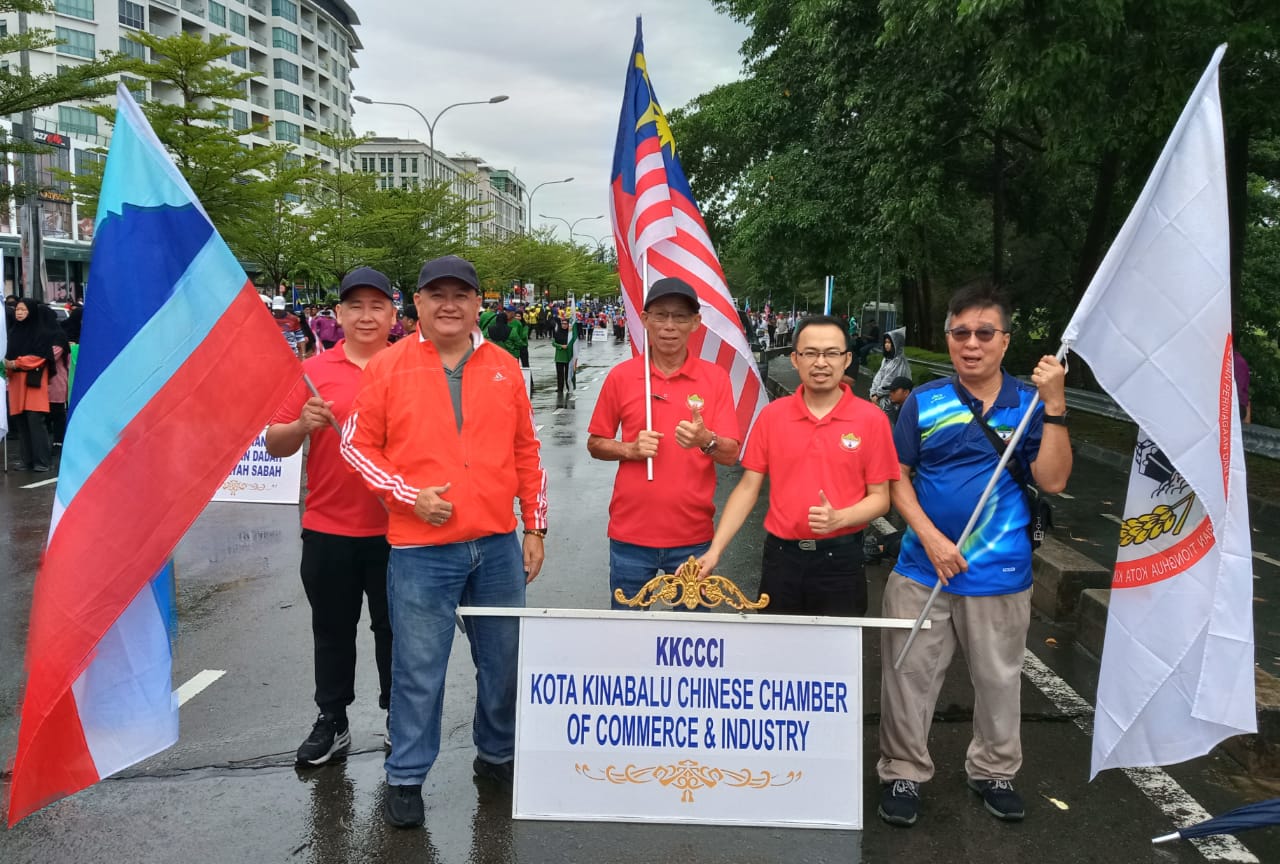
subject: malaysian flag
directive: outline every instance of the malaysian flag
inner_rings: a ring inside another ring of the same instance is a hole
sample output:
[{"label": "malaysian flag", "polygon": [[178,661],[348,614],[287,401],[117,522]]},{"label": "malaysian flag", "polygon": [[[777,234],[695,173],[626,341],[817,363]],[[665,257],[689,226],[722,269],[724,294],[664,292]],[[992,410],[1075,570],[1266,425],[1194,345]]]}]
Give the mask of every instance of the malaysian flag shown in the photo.
[{"label": "malaysian flag", "polygon": [[640,352],[645,332],[639,318],[647,285],[665,277],[679,277],[695,288],[701,300],[702,326],[690,337],[689,350],[727,370],[731,378],[744,445],[757,415],[767,402],[767,396],[728,287],[699,210],[677,156],[673,137],[648,75],[639,18],[629,63],[612,170],[610,206],[625,308],[633,349]]}]

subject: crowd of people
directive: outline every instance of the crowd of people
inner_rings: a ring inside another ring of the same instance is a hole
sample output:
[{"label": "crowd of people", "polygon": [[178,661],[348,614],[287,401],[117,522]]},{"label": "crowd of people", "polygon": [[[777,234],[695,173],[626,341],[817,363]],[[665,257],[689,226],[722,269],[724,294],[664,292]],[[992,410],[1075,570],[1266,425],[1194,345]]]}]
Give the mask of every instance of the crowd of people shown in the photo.
[{"label": "crowd of people", "polygon": [[[1043,356],[1025,384],[1002,369],[1012,335],[1009,306],[1000,297],[969,288],[951,299],[944,331],[956,375],[913,388],[900,329],[878,342],[885,359],[870,388],[887,410],[854,395],[846,378],[857,357],[846,321],[821,315],[802,317],[771,336],[788,339],[801,386],[761,411],[745,448],[727,371],[691,353],[688,342],[701,323],[699,299],[689,284],[671,277],[654,283],[638,316],[652,355],[624,360],[607,374],[588,424],[588,456],[617,464],[608,517],[609,601],[618,607],[661,571],[672,572],[692,556],[711,574],[767,489],[760,585],[772,614],[860,616],[868,611],[863,532],[893,507],[907,527],[882,603],[886,617],[915,618],[936,582],[944,586],[931,620],[901,670],[891,667],[905,634],[883,630],[878,814],[886,823],[909,827],[920,815],[921,786],[934,776],[927,742],[940,686],[957,648],[965,655],[975,690],[974,731],[965,766],[968,785],[998,819],[1020,820],[1026,808],[1012,784],[1021,766],[1019,685],[1030,607],[1032,543],[1026,481],[1050,493],[1064,488],[1072,468],[1062,364]],[[424,824],[422,787],[440,752],[444,688],[458,606],[519,607],[544,564],[550,489],[525,378],[530,338],[554,341],[558,376],[575,339],[622,322],[621,310],[598,304],[486,305],[475,267],[448,255],[423,264],[415,291],[402,310],[386,275],[365,266],[347,275],[331,308],[290,311],[281,297],[268,299],[282,332],[303,358],[304,380],[273,416],[266,434],[267,450],[280,457],[307,448],[300,577],[311,608],[316,720],[296,754],[300,766],[322,766],[351,746],[347,709],[356,699],[356,627],[368,603],[378,671],[378,703],[385,711],[386,820],[399,828]],[[5,366],[10,383],[10,413],[22,423],[23,455],[35,471],[52,465],[44,439],[52,406],[68,392],[53,381],[73,375],[74,342],[39,304],[15,301]],[[512,783],[519,623],[512,617],[478,616],[464,620],[477,677],[473,771],[483,782]],[[1029,410],[1033,415],[973,537],[961,549],[955,542],[1001,456],[997,433],[1014,427]],[[715,513],[716,467],[741,463],[744,472],[720,513]]]}]

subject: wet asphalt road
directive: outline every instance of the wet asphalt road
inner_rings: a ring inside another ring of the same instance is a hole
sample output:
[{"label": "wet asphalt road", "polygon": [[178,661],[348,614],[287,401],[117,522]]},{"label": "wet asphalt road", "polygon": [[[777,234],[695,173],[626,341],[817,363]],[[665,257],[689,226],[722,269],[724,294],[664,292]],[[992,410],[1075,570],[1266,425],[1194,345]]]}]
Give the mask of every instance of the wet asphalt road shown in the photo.
[{"label": "wet asphalt road", "polygon": [[[180,629],[174,683],[184,683],[206,669],[226,672],[182,708],[179,744],[123,774],[35,814],[11,831],[0,831],[0,862],[277,862],[545,862],[1000,861],[1004,862],[1203,861],[1188,843],[1153,851],[1148,838],[1171,830],[1169,819],[1118,771],[1087,784],[1089,738],[1030,683],[1023,690],[1025,766],[1019,779],[1030,813],[1023,825],[1003,825],[987,815],[964,787],[963,764],[972,701],[963,662],[956,660],[943,691],[932,744],[939,775],[926,786],[922,822],[912,830],[890,829],[874,816],[880,646],[873,633],[865,641],[864,793],[868,804],[863,832],[512,821],[509,792],[473,779],[470,719],[474,693],[473,668],[459,635],[449,675],[442,753],[426,784],[427,829],[398,832],[382,823],[382,713],[377,707],[371,636],[362,630],[356,704],[350,710],[354,746],[347,760],[304,772],[294,770],[293,753],[312,723],[309,611],[298,576],[298,511],[290,506],[214,504],[207,509],[178,550]],[[586,457],[586,427],[603,375],[630,350],[610,343],[584,344],[577,396],[569,408],[556,408],[549,344],[534,341],[535,409],[550,477],[551,523],[546,568],[528,592],[530,606],[607,608],[607,509],[613,466]],[[9,763],[15,746],[25,627],[38,551],[47,526],[53,487],[20,488],[48,476],[10,473],[0,480],[0,519],[9,529],[0,541],[0,755]],[[1169,771],[1211,813],[1280,793],[1224,757],[1211,756]],[[1100,501],[1119,509],[1124,485],[1115,470],[1080,463],[1062,510],[1058,533],[1103,545]],[[1028,647],[1087,699],[1093,694],[1096,663],[1074,647],[1070,630],[1036,621]],[[720,567],[751,593],[758,582],[762,506],[745,527]],[[1280,837],[1264,832],[1244,838],[1259,861],[1280,861]],[[876,609],[885,571],[871,567],[872,609]],[[723,502],[738,472],[723,469],[718,495]]]}]

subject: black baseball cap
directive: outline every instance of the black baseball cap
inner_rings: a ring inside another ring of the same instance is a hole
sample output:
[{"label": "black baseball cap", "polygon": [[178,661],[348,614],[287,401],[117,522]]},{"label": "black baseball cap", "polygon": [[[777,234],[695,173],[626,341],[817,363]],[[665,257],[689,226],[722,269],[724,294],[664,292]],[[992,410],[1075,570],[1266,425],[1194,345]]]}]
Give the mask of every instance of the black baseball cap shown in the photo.
[{"label": "black baseball cap", "polygon": [[473,264],[455,255],[448,255],[426,262],[420,270],[417,286],[419,290],[436,281],[450,278],[462,282],[480,294],[480,287],[477,274]]},{"label": "black baseball cap", "polygon": [[371,267],[363,266],[352,271],[341,281],[339,296],[340,300],[346,297],[349,292],[361,287],[369,287],[377,290],[384,294],[390,299],[394,299],[393,290],[387,277],[379,271]]},{"label": "black baseball cap", "polygon": [[681,279],[674,277],[665,277],[653,283],[645,299],[644,310],[648,310],[650,305],[656,300],[672,296],[684,298],[688,302],[695,313],[700,310],[700,303],[696,293],[690,285]]},{"label": "black baseball cap", "polygon": [[899,389],[912,390],[913,388],[913,382],[911,378],[904,376],[896,376],[890,383],[889,389],[891,391]]}]

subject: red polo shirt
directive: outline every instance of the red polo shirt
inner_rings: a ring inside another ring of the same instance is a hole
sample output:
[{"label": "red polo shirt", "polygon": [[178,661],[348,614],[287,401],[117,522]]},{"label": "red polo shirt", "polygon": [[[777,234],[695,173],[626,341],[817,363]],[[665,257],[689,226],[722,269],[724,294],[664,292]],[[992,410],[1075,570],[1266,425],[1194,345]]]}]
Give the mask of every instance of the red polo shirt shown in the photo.
[{"label": "red polo shirt", "polygon": [[[387,531],[387,514],[384,506],[340,455],[340,439],[333,427],[327,425],[310,433],[310,447],[307,459],[307,494],[301,522],[303,528],[325,533],[353,537],[383,536]],[[359,390],[363,370],[347,359],[343,339],[332,348],[303,362],[303,369],[324,399],[333,403],[331,409],[340,425],[346,421]],[[311,395],[304,382],[300,381],[270,420],[271,424],[290,423],[298,419],[303,406]]]},{"label": "red polo shirt", "polygon": [[866,496],[866,486],[899,478],[899,465],[888,419],[881,409],[856,396],[842,383],[843,397],[834,409],[821,419],[815,417],[804,403],[802,386],[794,395],[773,401],[760,412],[741,462],[745,469],[769,475],[769,507],[763,524],[769,533],[788,540],[828,538],[857,532],[866,526],[855,526],[832,534],[816,535],[808,526],[808,509],[819,504],[820,489],[834,508],[840,509],[854,505]]},{"label": "red polo shirt", "polygon": [[[668,548],[709,542],[714,534],[715,461],[696,448],[682,449],[675,439],[675,427],[680,421],[692,419],[690,400],[701,399],[704,425],[719,436],[740,441],[730,377],[721,367],[690,354],[684,365],[669,377],[652,368],[653,430],[663,434],[654,460],[654,481],[647,481],[647,461],[622,461],[618,466],[610,508],[609,538],[623,542],[655,548]],[[623,441],[633,441],[645,427],[645,404],[644,359],[643,354],[617,365],[605,379],[588,428],[590,434],[613,439],[621,426]]]}]

